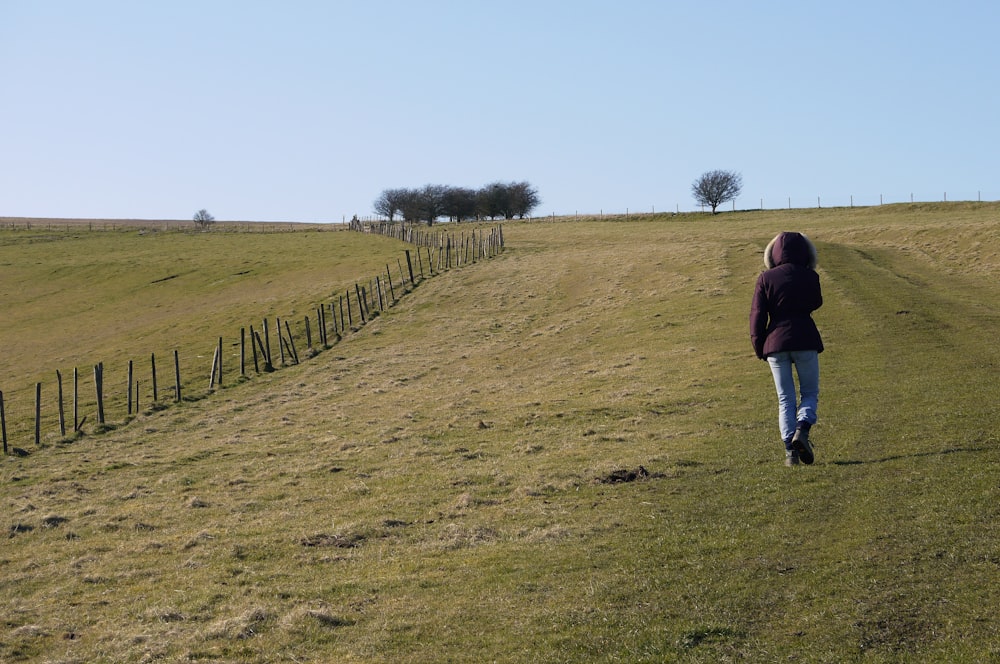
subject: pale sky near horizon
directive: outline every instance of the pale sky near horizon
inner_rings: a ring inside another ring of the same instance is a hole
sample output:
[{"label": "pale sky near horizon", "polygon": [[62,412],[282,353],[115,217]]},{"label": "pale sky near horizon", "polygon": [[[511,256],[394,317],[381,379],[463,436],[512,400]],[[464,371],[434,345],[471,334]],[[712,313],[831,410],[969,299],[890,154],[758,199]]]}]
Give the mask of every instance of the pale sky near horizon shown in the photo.
[{"label": "pale sky near horizon", "polygon": [[992,0],[913,1],[523,0],[492,2],[438,0],[292,1],[192,0],[0,0],[0,216],[187,219],[203,207],[220,220],[334,221],[372,214],[372,202],[384,188],[441,184],[476,188],[494,181],[530,181],[543,199],[535,215],[695,210],[690,183],[703,172],[716,168],[741,172],[744,186],[736,208],[826,206],[937,200],[1000,200],[1000,4]]}]

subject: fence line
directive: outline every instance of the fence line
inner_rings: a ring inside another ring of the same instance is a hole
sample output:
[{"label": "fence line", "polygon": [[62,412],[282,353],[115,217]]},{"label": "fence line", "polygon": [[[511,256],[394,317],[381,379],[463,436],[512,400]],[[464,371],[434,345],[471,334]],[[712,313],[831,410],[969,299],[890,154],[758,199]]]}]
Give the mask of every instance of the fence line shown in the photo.
[{"label": "fence line", "polygon": [[120,231],[137,231],[141,234],[148,233],[196,233],[209,232],[246,233],[277,233],[296,232],[304,230],[335,231],[345,230],[345,224],[338,222],[226,221],[217,221],[210,224],[207,228],[199,226],[193,221],[174,220],[132,220],[128,219],[108,220],[14,217],[0,217],[0,229],[34,231],[78,230],[115,232]]},{"label": "fence line", "polygon": [[[968,191],[956,196],[954,192],[943,191],[937,198],[916,197],[913,193],[905,195],[870,194],[862,196],[847,194],[832,196],[784,196],[771,198],[758,196],[753,198],[742,197],[719,206],[719,212],[738,211],[763,211],[800,210],[822,208],[859,208],[892,205],[931,203],[996,203],[1000,200],[987,197],[991,193],[979,190],[972,197]],[[699,205],[682,209],[679,203],[667,207],[648,205],[644,207],[626,207],[623,212],[603,209],[595,213],[587,213],[578,211],[559,213],[553,212],[527,219],[533,221],[564,219],[588,219],[627,220],[643,218],[704,213],[710,210],[709,206]]]},{"label": "fence line", "polygon": [[[199,371],[191,368],[191,360],[186,361],[182,380],[180,349],[173,349],[174,385],[168,394],[161,394],[155,352],[150,353],[148,369],[141,369],[131,358],[120,368],[124,377],[111,372],[106,382],[103,361],[93,365],[93,377],[89,386],[81,385],[79,368],[74,366],[71,396],[65,393],[62,372],[55,371],[56,389],[37,381],[33,386],[0,392],[0,432],[4,455],[27,456],[27,447],[43,445],[43,438],[53,438],[66,443],[85,435],[84,424],[92,414],[96,420],[89,433],[99,434],[127,423],[142,412],[140,404],[145,402],[147,412],[161,410],[173,403],[204,398],[226,385],[251,380],[247,358],[252,357],[253,373],[257,375],[297,364],[316,355],[357,332],[425,280],[453,268],[461,267],[496,256],[504,250],[502,227],[490,229],[472,229],[467,233],[409,233],[404,241],[416,246],[405,250],[405,270],[402,259],[397,259],[398,277],[386,263],[385,272],[355,282],[354,288],[331,296],[298,322],[275,317],[273,330],[270,319],[264,317],[259,332],[254,325],[239,328],[237,367],[227,366],[224,338],[220,336],[213,344],[211,364],[205,367],[208,389],[196,390]],[[361,225],[351,230],[393,236],[391,230]],[[66,401],[71,399],[72,432],[67,432]],[[107,413],[124,413],[124,419],[116,425],[108,421]],[[300,356],[298,347],[305,336],[305,356]],[[272,356],[272,334],[274,339],[278,357]],[[313,339],[313,324],[318,336]]]}]

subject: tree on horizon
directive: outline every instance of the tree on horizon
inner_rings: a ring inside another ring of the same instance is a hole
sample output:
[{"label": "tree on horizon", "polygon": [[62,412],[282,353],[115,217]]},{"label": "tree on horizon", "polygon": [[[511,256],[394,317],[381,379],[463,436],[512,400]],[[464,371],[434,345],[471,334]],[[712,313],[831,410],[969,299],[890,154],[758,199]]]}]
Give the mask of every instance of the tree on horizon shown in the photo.
[{"label": "tree on horizon", "polygon": [[193,220],[198,227],[206,228],[215,222],[215,218],[205,209],[201,209],[193,215]]},{"label": "tree on horizon", "polygon": [[742,191],[742,175],[734,171],[712,170],[701,175],[692,185],[692,193],[697,203],[711,207],[712,214],[716,213],[718,206],[728,201],[735,200]]}]

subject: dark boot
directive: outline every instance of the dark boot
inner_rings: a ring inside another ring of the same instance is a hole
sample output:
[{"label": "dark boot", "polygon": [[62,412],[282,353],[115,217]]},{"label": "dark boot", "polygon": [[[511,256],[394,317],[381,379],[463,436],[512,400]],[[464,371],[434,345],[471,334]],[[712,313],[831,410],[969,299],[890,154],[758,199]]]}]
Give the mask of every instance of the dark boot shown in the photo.
[{"label": "dark boot", "polygon": [[793,450],[797,452],[799,458],[802,463],[808,465],[813,463],[814,459],[813,449],[809,441],[809,432],[811,425],[807,422],[799,422],[791,443]]}]

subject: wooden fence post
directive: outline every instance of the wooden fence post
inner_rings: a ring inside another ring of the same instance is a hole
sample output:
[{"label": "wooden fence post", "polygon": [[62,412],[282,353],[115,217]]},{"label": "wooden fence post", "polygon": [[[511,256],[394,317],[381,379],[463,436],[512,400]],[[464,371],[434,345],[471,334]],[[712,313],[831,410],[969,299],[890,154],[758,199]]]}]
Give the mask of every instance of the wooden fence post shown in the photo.
[{"label": "wooden fence post", "polygon": [[58,408],[59,416],[60,434],[64,439],[66,435],[66,429],[64,407],[64,401],[62,377],[61,373],[58,369],[56,372],[57,376],[58,392]]},{"label": "wooden fence post", "polygon": [[364,325],[367,321],[365,314],[365,299],[362,294],[360,286],[356,282],[355,288],[361,320]]},{"label": "wooden fence post", "polygon": [[284,366],[286,363],[284,339],[281,327],[282,327],[280,318],[276,316],[276,331],[278,335],[279,349],[281,362],[281,366]]},{"label": "wooden fence post", "polygon": [[218,360],[217,379],[217,384],[219,388],[222,388],[223,380],[223,338],[220,336],[218,340],[217,351]]},{"label": "wooden fence post", "polygon": [[79,384],[78,369],[74,366],[73,375],[73,411],[74,433],[79,432],[81,424],[79,420],[79,394],[78,390]]},{"label": "wooden fence post", "polygon": [[294,356],[291,350],[291,348],[283,333],[279,330],[279,338],[282,348],[287,351],[287,355],[290,361],[294,361]]},{"label": "wooden fence post", "polygon": [[245,366],[245,362],[246,358],[245,349],[246,329],[243,327],[241,327],[240,334],[240,374],[242,378],[246,376]]},{"label": "wooden fence post", "polygon": [[261,338],[260,334],[258,332],[254,332],[254,334],[259,351],[264,362],[264,371],[270,372],[275,369],[268,359],[265,349],[264,343]]},{"label": "wooden fence post", "polygon": [[35,444],[36,446],[40,445],[40,431],[41,409],[41,390],[42,384],[40,383],[36,383],[35,398]]},{"label": "wooden fence post", "polygon": [[407,266],[411,284],[415,283],[414,277],[414,273],[412,267],[412,261],[411,257],[410,250],[406,249],[405,253],[407,261]]},{"label": "wooden fence post", "polygon": [[253,353],[253,357],[255,373],[259,374],[262,370],[258,361],[259,356],[260,361],[264,363],[264,370],[267,370],[266,365],[266,355],[263,349],[263,344],[260,338],[260,335],[251,324],[250,329],[250,345]]},{"label": "wooden fence post", "polygon": [[391,303],[395,303],[396,299],[392,282],[390,269],[388,264],[386,265],[387,277],[387,281],[389,285],[390,294],[391,298]]},{"label": "wooden fence post", "polygon": [[252,325],[250,327],[250,343],[252,351],[253,360],[255,373],[258,374],[260,373],[257,348],[256,333]]},{"label": "wooden fence post", "polygon": [[[295,364],[299,364],[299,359],[295,345],[294,340],[290,326],[286,318],[285,327],[288,337],[291,355],[293,360]],[[308,317],[307,320],[307,326],[308,324]]]},{"label": "wooden fence post", "polygon": [[128,415],[132,415],[133,411],[133,360],[128,360],[127,381],[127,388],[128,392],[127,397],[127,411]]},{"label": "wooden fence post", "polygon": [[270,343],[269,327],[267,318],[263,318],[264,347],[263,345],[265,360],[265,365],[271,369],[273,369],[272,356],[271,354]]},{"label": "wooden fence post", "polygon": [[214,350],[211,369],[210,375],[210,379],[209,390],[211,391],[215,384],[216,384],[217,370],[219,362],[219,349],[217,345]]},{"label": "wooden fence post", "polygon": [[151,365],[152,387],[152,396],[154,405],[158,400],[158,392],[156,370],[155,353],[151,353]]},{"label": "wooden fence post", "polygon": [[95,385],[98,413],[98,425],[105,425],[103,394],[103,363],[99,363],[94,367]]},{"label": "wooden fence post", "polygon": [[176,349],[174,352],[175,382],[175,401],[180,402],[182,397],[181,382],[181,376],[179,362],[179,354]]},{"label": "wooden fence post", "polygon": [[2,391],[0,391],[0,431],[2,434],[3,454],[6,456],[8,453],[8,444],[6,426],[5,411],[3,395]]}]

